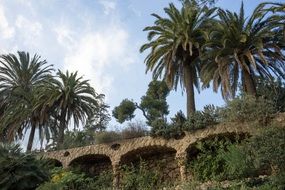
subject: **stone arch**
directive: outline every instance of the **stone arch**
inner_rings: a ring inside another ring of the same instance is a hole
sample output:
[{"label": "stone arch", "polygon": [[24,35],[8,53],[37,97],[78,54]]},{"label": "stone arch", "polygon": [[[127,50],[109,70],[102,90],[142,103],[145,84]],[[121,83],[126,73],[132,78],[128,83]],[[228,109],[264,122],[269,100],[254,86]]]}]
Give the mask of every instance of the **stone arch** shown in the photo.
[{"label": "stone arch", "polygon": [[75,158],[69,162],[68,166],[70,167],[74,167],[79,169],[91,176],[95,176],[98,175],[104,171],[107,172],[112,172],[112,163],[110,157],[104,154],[86,154]]},{"label": "stone arch", "polygon": [[141,161],[143,161],[145,165],[144,166],[150,171],[159,172],[161,175],[162,180],[175,180],[179,178],[180,174],[180,172],[178,164],[176,160],[176,149],[170,147],[158,145],[151,145],[149,146],[139,147],[129,151],[122,155],[120,159],[120,164],[123,165],[138,167],[141,163]]},{"label": "stone arch", "polygon": [[189,150],[199,142],[204,141],[218,137],[225,138],[229,138],[227,139],[233,140],[239,138],[241,140],[245,139],[245,138],[250,136],[250,133],[246,132],[222,132],[224,133],[220,133],[210,134],[201,138],[199,138],[195,141],[192,142],[186,145],[185,150],[185,151],[187,154]]}]

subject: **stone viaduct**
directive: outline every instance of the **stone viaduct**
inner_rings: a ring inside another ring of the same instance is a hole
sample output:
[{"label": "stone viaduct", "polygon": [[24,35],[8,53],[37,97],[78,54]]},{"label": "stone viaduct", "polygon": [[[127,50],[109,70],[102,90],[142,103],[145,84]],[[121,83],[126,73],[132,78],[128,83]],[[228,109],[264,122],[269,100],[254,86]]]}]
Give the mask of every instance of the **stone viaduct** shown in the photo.
[{"label": "stone viaduct", "polygon": [[190,177],[186,170],[186,164],[189,159],[191,160],[191,155],[189,151],[193,145],[199,141],[219,135],[230,135],[237,134],[241,135],[246,134],[252,134],[254,131],[250,125],[237,123],[232,125],[221,124],[192,132],[186,132],[184,137],[180,139],[174,139],[166,140],[162,138],[153,138],[148,136],[132,139],[124,140],[107,144],[90,145],[88,146],[69,149],[44,153],[43,157],[54,160],[65,168],[74,165],[85,165],[85,168],[89,169],[93,168],[93,173],[97,171],[97,174],[103,170],[108,169],[113,172],[113,183],[114,187],[119,187],[120,181],[120,169],[121,165],[129,163],[140,158],[163,160],[165,161],[164,171],[168,178],[175,178],[183,181]]}]

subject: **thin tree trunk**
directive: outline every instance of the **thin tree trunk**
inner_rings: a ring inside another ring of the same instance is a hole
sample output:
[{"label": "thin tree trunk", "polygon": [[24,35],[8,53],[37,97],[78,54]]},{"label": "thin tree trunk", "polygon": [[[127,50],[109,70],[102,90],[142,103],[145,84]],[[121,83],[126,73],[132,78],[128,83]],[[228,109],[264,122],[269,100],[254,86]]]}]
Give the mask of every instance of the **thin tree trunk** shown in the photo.
[{"label": "thin tree trunk", "polygon": [[195,98],[194,89],[193,70],[189,64],[190,63],[186,64],[185,63],[184,70],[184,82],[186,90],[187,102],[187,117],[189,118],[191,114],[192,113],[196,111],[195,104]]},{"label": "thin tree trunk", "polygon": [[34,139],[35,132],[36,126],[34,125],[32,125],[31,130],[28,141],[27,150],[25,151],[30,152],[31,152]]},{"label": "thin tree trunk", "polygon": [[252,75],[246,71],[244,71],[244,76],[245,88],[245,92],[249,95],[255,96],[257,95],[256,90],[256,88]]},{"label": "thin tree trunk", "polygon": [[59,130],[58,139],[57,146],[58,148],[62,148],[64,140],[64,131],[66,127],[66,123],[65,118],[66,113],[67,112],[63,111],[60,117],[60,123]]},{"label": "thin tree trunk", "polygon": [[58,148],[62,148],[64,139],[64,127],[60,124],[59,132],[58,139],[58,146],[57,144]]}]

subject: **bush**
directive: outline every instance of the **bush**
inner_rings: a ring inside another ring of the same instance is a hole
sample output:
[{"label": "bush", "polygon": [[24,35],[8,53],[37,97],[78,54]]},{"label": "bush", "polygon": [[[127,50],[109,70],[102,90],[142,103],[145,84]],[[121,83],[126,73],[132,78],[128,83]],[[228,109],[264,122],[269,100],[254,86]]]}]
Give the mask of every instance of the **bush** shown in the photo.
[{"label": "bush", "polygon": [[112,185],[113,180],[113,176],[112,172],[107,172],[103,171],[105,172],[100,173],[100,175],[95,177],[94,181],[93,182],[89,184],[89,186],[88,190],[104,190],[111,189],[109,190],[113,189],[113,183]]},{"label": "bush", "polygon": [[56,184],[51,182],[47,182],[39,186],[36,190],[63,190],[64,186],[61,184]]},{"label": "bush", "polygon": [[211,126],[216,125],[220,120],[219,112],[220,110],[219,108],[212,105],[208,105],[206,106],[205,106],[203,111],[197,111],[191,114],[185,123],[184,122],[183,129],[186,131],[194,131],[192,130],[202,129]]},{"label": "bush", "polygon": [[81,173],[76,173],[71,170],[65,170],[61,168],[54,168],[52,171],[52,175],[50,183],[44,184],[43,187],[39,187],[42,188],[55,187],[60,189],[63,190],[73,190],[84,189],[88,189],[89,185],[92,181],[92,178],[87,177],[85,174]]},{"label": "bush", "polygon": [[256,79],[257,91],[257,95],[263,98],[272,102],[276,112],[285,112],[285,83],[281,80],[279,79],[275,81],[269,80],[258,79],[257,81]]},{"label": "bush", "polygon": [[152,128],[150,134],[151,136],[155,138],[156,137],[162,137],[166,139],[168,139],[173,138],[178,139],[184,136],[185,135],[183,131],[181,126],[174,124],[176,123],[168,124],[165,120],[161,119],[159,119],[152,122]]},{"label": "bush", "polygon": [[261,169],[267,166],[270,166],[271,171],[274,175],[280,173],[281,171],[285,171],[285,128],[273,127],[269,128],[264,131],[259,135],[252,137],[248,143],[246,144],[245,149],[246,153],[251,155],[254,159],[254,161],[255,167]]},{"label": "bush", "polygon": [[77,190],[81,189],[96,190],[103,190],[112,189],[112,173],[108,172],[103,172],[98,176],[91,178],[85,175],[84,173],[76,172],[72,170],[65,170],[61,168],[54,168],[52,171],[52,177],[50,181],[43,184],[39,187],[38,186],[37,190]]},{"label": "bush", "polygon": [[231,146],[234,144],[239,142],[241,140],[238,138],[234,138],[236,139],[231,138],[223,137],[216,136],[216,137],[209,139],[206,140],[202,142],[198,142],[195,146],[196,158],[191,161],[188,166],[188,170],[189,168],[191,173],[192,172],[195,179],[199,181],[216,180],[223,180],[227,179],[225,164],[225,159],[223,153],[225,151]]},{"label": "bush", "polygon": [[160,173],[157,171],[151,171],[147,169],[146,164],[145,162],[141,161],[138,167],[130,166],[123,166],[123,177],[121,182],[122,186],[122,189],[127,190],[142,190],[140,189],[149,190],[158,189],[162,184],[160,179],[161,179]]},{"label": "bush", "polygon": [[221,157],[223,157],[225,161],[225,175],[230,179],[244,179],[242,178],[257,176],[257,171],[253,164],[253,160],[250,155],[247,154],[244,150],[243,146],[236,145],[232,145],[228,147],[228,150],[221,154]]},{"label": "bush", "polygon": [[283,170],[285,172],[285,129],[283,128],[271,127],[260,134],[252,137],[245,142],[238,146],[230,146],[227,151],[220,155],[225,159],[225,175],[232,179],[240,179],[250,177],[255,177],[261,175],[273,175],[269,183],[265,185],[265,187],[269,185],[277,186],[280,184],[284,183],[279,180],[283,179],[277,176],[284,176]]},{"label": "bush", "polygon": [[229,122],[249,122],[256,121],[260,124],[263,125],[267,125],[272,117],[275,111],[274,107],[272,102],[261,97],[260,96],[257,100],[255,97],[249,96],[242,96],[228,102],[227,105],[221,112],[222,117],[224,121]]},{"label": "bush", "polygon": [[145,136],[147,135],[147,131],[146,126],[143,122],[137,121],[136,122],[132,122],[128,123],[128,127],[122,130],[121,133],[123,139],[127,139],[136,138],[140,137]]},{"label": "bush", "polygon": [[21,152],[21,149],[19,145],[14,145],[0,144],[0,184],[1,190],[12,190],[16,189],[19,190],[34,189],[44,182],[49,179],[49,174],[45,166],[45,162],[41,160],[36,159],[33,155],[29,154],[25,154]]},{"label": "bush", "polygon": [[111,131],[106,131],[102,132],[97,132],[95,135],[95,140],[96,144],[107,143],[113,142],[116,141],[123,139],[122,138],[121,134],[117,133],[119,132]]}]

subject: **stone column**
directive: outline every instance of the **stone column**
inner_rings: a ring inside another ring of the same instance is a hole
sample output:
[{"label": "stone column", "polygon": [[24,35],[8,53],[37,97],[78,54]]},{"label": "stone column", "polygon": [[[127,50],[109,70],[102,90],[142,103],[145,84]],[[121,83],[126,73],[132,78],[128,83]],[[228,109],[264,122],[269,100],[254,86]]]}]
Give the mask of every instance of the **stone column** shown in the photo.
[{"label": "stone column", "polygon": [[186,166],[187,162],[187,153],[185,152],[181,152],[183,153],[176,153],[176,158],[175,158],[177,162],[178,166],[180,170],[180,173],[181,181],[184,182],[187,180]]},{"label": "stone column", "polygon": [[120,188],[120,164],[119,162],[115,162],[112,164],[113,174],[113,189],[115,190],[119,190]]}]

